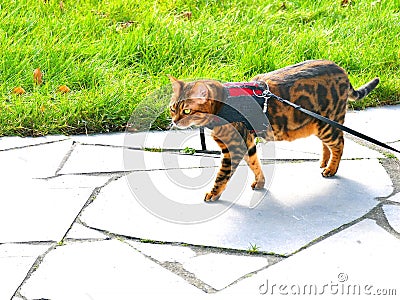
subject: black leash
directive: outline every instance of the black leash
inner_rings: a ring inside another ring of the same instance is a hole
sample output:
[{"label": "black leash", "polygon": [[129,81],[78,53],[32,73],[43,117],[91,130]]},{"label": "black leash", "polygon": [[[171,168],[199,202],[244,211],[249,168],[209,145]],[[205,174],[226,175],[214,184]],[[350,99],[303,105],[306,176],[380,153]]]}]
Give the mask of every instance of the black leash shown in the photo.
[{"label": "black leash", "polygon": [[400,153],[400,151],[386,144],[364,134],[354,130],[341,124],[337,122],[322,116],[316,113],[303,108],[300,106],[278,96],[274,94],[267,88],[261,96],[265,98],[266,104],[269,99],[275,99],[285,104],[310,116],[326,123],[332,126],[342,130],[367,141],[375,144],[398,153]]}]

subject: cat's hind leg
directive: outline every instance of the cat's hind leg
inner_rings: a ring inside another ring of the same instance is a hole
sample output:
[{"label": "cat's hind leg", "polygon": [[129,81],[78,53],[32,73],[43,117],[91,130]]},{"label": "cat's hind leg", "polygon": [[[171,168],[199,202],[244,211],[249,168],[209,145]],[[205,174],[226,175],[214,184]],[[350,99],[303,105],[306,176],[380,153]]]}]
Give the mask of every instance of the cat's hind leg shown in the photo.
[{"label": "cat's hind leg", "polygon": [[327,167],[331,154],[329,147],[324,143],[322,141],[322,155],[320,161],[320,168],[324,168]]}]

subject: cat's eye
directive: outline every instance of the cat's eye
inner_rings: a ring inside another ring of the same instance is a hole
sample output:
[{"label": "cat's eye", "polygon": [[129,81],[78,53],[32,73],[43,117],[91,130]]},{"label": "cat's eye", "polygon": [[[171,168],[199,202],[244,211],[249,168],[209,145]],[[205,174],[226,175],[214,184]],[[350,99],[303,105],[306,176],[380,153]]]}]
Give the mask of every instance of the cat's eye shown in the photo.
[{"label": "cat's eye", "polygon": [[171,107],[170,106],[170,110],[173,114],[174,113],[177,111]]},{"label": "cat's eye", "polygon": [[191,113],[191,109],[185,109],[184,108],[183,113],[187,115]]}]

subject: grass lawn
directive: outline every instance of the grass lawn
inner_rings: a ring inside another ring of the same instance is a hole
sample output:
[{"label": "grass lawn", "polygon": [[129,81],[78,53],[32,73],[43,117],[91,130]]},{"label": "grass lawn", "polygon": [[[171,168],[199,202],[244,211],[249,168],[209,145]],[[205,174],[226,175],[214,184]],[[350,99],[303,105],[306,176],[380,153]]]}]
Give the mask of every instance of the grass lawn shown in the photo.
[{"label": "grass lawn", "polygon": [[[354,86],[359,86],[379,75],[382,82],[370,96],[351,106],[359,108],[379,105],[400,103],[400,0],[394,0],[267,0],[261,1],[239,0],[141,0],[75,0],[0,0],[0,136],[9,135],[37,136],[48,134],[65,134],[122,131],[137,105],[155,90],[168,84],[167,73],[179,78],[211,78],[226,81],[245,81],[256,75],[308,59],[331,59],[347,70]],[[34,85],[33,72],[37,67],[43,71],[43,85]],[[56,91],[62,85],[67,85],[71,90],[68,94]],[[22,87],[26,92],[19,96],[12,92],[15,87]],[[161,127],[167,122],[165,114],[158,122]]]}]

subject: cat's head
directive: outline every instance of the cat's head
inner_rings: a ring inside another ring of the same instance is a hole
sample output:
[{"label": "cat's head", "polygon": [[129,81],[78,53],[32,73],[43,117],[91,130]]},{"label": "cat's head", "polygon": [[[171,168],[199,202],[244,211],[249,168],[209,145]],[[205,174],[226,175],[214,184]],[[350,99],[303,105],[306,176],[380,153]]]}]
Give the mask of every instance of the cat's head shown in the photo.
[{"label": "cat's head", "polygon": [[177,126],[179,128],[186,128],[192,126],[204,126],[210,122],[212,117],[219,109],[222,104],[223,98],[223,87],[220,82],[211,80],[199,80],[185,83],[171,76],[169,76],[173,88],[173,92],[169,107],[173,125]]}]

